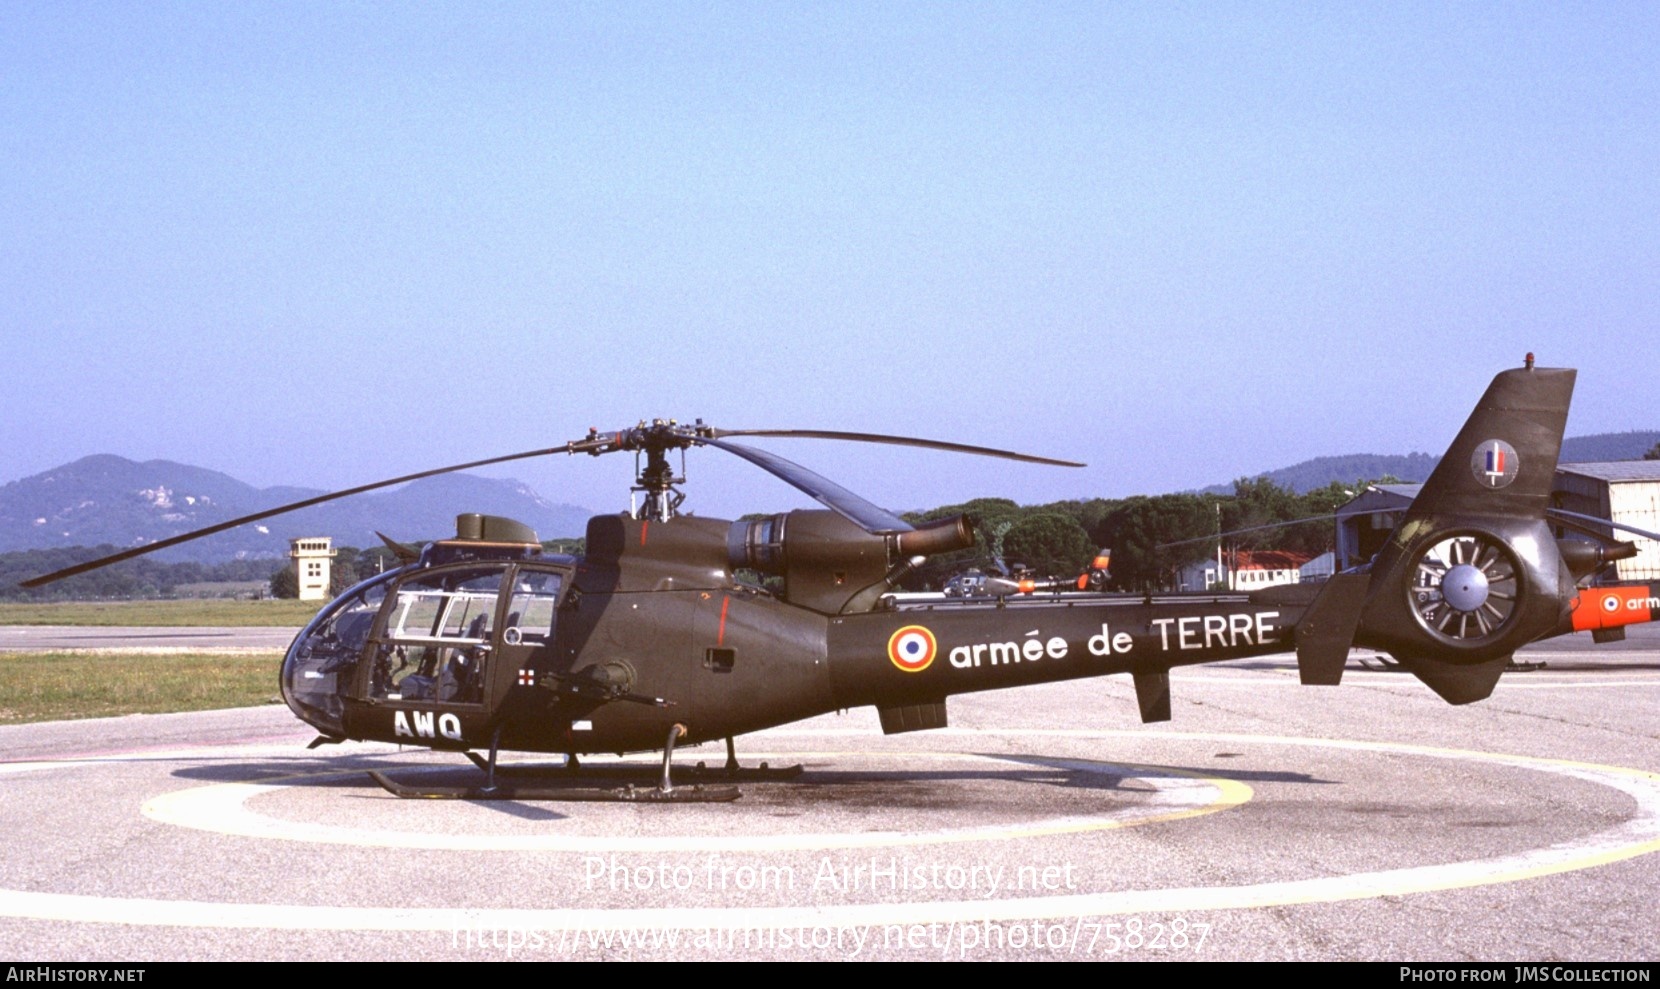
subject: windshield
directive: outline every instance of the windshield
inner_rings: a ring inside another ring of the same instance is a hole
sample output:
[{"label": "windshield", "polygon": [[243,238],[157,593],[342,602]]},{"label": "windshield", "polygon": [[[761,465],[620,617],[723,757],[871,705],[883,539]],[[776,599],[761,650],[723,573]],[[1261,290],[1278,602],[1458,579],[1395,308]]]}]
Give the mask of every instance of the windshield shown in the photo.
[{"label": "windshield", "polygon": [[343,737],[341,685],[349,686],[389,584],[399,571],[390,571],[355,586],[323,609],[296,638],[285,658],[281,676],[282,695],[286,703],[298,716],[330,737]]}]

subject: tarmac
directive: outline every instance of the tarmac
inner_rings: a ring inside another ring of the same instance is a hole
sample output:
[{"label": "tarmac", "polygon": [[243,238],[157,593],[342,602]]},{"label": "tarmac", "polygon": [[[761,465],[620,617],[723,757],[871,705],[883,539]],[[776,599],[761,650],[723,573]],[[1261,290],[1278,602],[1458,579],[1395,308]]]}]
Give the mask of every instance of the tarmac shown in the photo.
[{"label": "tarmac", "polygon": [[209,652],[226,649],[285,652],[299,630],[295,628],[265,627],[121,627],[32,625],[28,626],[0,626],[0,651],[53,651],[77,649],[118,650],[168,650]]},{"label": "tarmac", "polygon": [[[1660,955],[1660,629],[1640,627],[1627,642],[1594,647],[1585,635],[1544,643],[1520,657],[1545,667],[1506,675],[1490,700],[1452,708],[1407,674],[1375,669],[1372,653],[1354,652],[1341,688],[1300,687],[1289,655],[1174,672],[1172,722],[1141,726],[1130,680],[1120,677],[953,697],[948,729],[883,737],[873,710],[856,710],[738,739],[741,759],[805,766],[795,781],[741,783],[742,798],[722,805],[398,800],[368,780],[369,768],[421,786],[477,782],[478,771],[455,756],[367,743],[305,749],[314,734],[282,707],[0,727],[7,843],[0,850],[0,954],[13,959],[134,962],[182,959],[1245,959],[1643,962]],[[104,641],[151,648],[156,630],[77,630]],[[678,752],[677,765],[724,760],[719,745]],[[199,644],[226,630],[171,630]]]}]

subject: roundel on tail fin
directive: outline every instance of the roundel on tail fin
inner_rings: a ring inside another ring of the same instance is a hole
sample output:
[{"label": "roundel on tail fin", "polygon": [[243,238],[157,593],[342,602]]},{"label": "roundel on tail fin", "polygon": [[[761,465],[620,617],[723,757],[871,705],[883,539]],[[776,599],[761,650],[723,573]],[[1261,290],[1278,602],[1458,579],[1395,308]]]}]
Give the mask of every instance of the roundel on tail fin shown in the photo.
[{"label": "roundel on tail fin", "polygon": [[1520,466],[1520,459],[1513,445],[1498,439],[1490,439],[1482,442],[1476,446],[1472,453],[1470,469],[1477,481],[1485,487],[1496,489],[1507,487],[1517,476]]}]

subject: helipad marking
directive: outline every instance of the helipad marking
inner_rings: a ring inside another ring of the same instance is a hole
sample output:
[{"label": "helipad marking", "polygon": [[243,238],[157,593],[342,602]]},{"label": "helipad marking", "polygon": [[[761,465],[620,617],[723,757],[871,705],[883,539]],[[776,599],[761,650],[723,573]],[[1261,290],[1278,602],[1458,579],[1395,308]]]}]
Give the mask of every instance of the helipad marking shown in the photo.
[{"label": "helipad marking", "polygon": [[106,752],[81,753],[59,757],[10,761],[0,761],[0,775],[58,769],[127,763],[137,760],[154,760],[160,758],[183,759],[221,759],[225,750],[234,746],[242,754],[265,753],[273,756],[292,757],[295,747],[291,744],[256,743],[246,744],[233,742],[215,746],[175,746],[161,745]]},{"label": "helipad marking", "polygon": [[[1133,737],[1333,748],[1482,762],[1563,775],[1619,790],[1633,798],[1638,810],[1631,820],[1585,838],[1525,852],[1466,862],[1413,867],[1344,876],[1238,886],[1134,890],[1019,899],[751,908],[702,906],[694,909],[473,909],[360,907],[131,899],[0,890],[0,916],[132,925],[303,930],[458,931],[466,928],[539,931],[748,929],[1056,919],[1135,913],[1243,909],[1410,894],[1510,882],[1593,867],[1660,851],[1660,774],[1628,768],[1550,759],[1390,743],[1231,734],[1136,732]],[[1130,737],[1133,733],[1057,729],[1006,734],[1097,738]]]},{"label": "helipad marking", "polygon": [[[1011,824],[922,831],[841,832],[767,835],[682,835],[658,836],[537,834],[533,835],[445,834],[445,849],[474,851],[655,852],[712,852],[797,851],[916,846],[1004,840],[1107,830],[1171,821],[1231,809],[1252,799],[1251,787],[1235,780],[1205,777],[1187,771],[1083,760],[946,753],[909,753],[791,752],[790,759],[881,757],[1032,764],[1142,780],[1155,786],[1152,796],[1125,812],[1064,816]],[[431,833],[363,829],[274,819],[247,809],[246,801],[304,780],[344,775],[346,770],[300,774],[255,782],[216,784],[160,795],[143,804],[142,814],[162,823],[235,836],[364,847],[431,849],[435,839]]]},{"label": "helipad marking", "polygon": [[[1499,686],[1499,692],[1548,689],[1559,690],[1648,687],[1660,687],[1660,677],[1613,680],[1589,680],[1583,674],[1530,672],[1525,675],[1531,679],[1527,682],[1519,682],[1513,678],[1506,678]],[[1294,668],[1284,670],[1285,676],[1266,679],[1259,676],[1217,675],[1198,675],[1172,676],[1173,682],[1201,685],[1236,685],[1259,689],[1268,684],[1275,684],[1286,687],[1302,687]],[[1345,683],[1364,683],[1369,686],[1397,686],[1418,691],[1428,691],[1421,682],[1406,673],[1377,670],[1363,671],[1352,670],[1344,672]]]},{"label": "helipad marking", "polygon": [[74,759],[8,762],[0,764],[0,775],[5,775],[57,768],[69,768],[108,763],[120,760],[100,758],[78,758]]}]

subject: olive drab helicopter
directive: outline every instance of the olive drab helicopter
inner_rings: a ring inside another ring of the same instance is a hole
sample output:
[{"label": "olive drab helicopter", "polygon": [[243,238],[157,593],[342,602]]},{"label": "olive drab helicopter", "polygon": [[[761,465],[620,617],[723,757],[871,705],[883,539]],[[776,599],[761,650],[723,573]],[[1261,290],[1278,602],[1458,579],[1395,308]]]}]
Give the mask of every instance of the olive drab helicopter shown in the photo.
[{"label": "olive drab helicopter", "polygon": [[[281,666],[281,693],[291,710],[320,733],[312,746],[360,739],[465,753],[487,774],[481,786],[422,789],[377,774],[379,783],[401,796],[538,799],[727,800],[740,795],[734,786],[674,785],[669,775],[676,746],[725,740],[731,780],[778,778],[800,769],[739,768],[732,738],[829,712],[873,705],[885,734],[942,728],[953,694],[1120,673],[1131,675],[1143,721],[1170,719],[1169,671],[1176,667],[1294,650],[1303,683],[1336,685],[1352,645],[1385,650],[1448,702],[1463,705],[1489,696],[1515,649],[1542,638],[1653,619],[1660,587],[1579,589],[1602,564],[1637,552],[1580,520],[1551,516],[1550,492],[1576,371],[1527,366],[1499,373],[1384,548],[1367,564],[1325,580],[1242,593],[1128,594],[1085,590],[975,598],[897,592],[901,579],[930,556],[973,546],[973,526],[961,516],[916,526],[799,465],[731,438],[806,437],[896,444],[1053,464],[1070,463],[966,445],[870,434],[789,430],[726,430],[659,420],[545,449],[427,471],[313,498],[31,579],[28,587],[320,502],[443,472],[549,454],[634,452],[639,468],[632,511],[590,519],[582,557],[545,554],[533,530],[507,518],[461,514],[455,536],[415,549],[392,543],[404,565],[357,584],[321,610],[294,640]],[[680,513],[682,483],[668,457],[699,446],[732,453],[797,487],[826,507],[733,522]],[[661,750],[657,786],[580,786],[583,755]],[[501,750],[562,754],[567,779],[532,786],[497,781]]]}]

